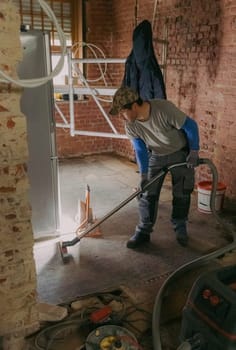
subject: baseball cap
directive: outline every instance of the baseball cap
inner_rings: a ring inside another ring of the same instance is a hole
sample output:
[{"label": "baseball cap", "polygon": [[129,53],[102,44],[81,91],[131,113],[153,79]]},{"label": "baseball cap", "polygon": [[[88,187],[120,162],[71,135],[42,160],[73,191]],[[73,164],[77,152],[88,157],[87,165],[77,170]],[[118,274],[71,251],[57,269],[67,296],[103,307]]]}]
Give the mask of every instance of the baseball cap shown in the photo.
[{"label": "baseball cap", "polygon": [[112,115],[117,115],[125,105],[132,103],[138,100],[139,96],[138,93],[131,88],[126,86],[123,86],[119,88],[114,95],[113,99],[112,106],[109,112]]}]

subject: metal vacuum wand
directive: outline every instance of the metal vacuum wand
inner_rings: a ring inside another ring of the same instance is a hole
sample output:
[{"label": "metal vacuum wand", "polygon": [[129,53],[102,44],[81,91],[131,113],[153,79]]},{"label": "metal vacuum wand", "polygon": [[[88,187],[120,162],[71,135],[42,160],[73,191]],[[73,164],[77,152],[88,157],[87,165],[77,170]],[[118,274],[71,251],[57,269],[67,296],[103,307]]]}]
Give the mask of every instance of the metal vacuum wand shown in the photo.
[{"label": "metal vacuum wand", "polygon": [[[126,199],[109,212],[99,220],[89,227],[83,231],[80,235],[69,241],[67,241],[59,242],[59,247],[62,257],[63,261],[67,260],[69,257],[67,250],[67,247],[73,246],[78,243],[81,239],[82,238],[101,224],[127,204],[136,197],[142,193],[146,190],[161,177],[167,173],[167,172],[173,168],[186,165],[188,163],[184,162],[180,162],[182,163],[177,163],[168,167],[164,168],[154,177],[144,186],[143,190],[139,189],[133,193]],[[198,164],[202,164],[201,159],[200,159]]]},{"label": "metal vacuum wand", "polygon": [[[83,232],[81,234],[70,241],[66,241],[62,242],[62,247],[72,246],[79,242],[81,238],[82,238],[87,234],[93,230],[118,211],[127,204],[133,199],[139,195],[145,190],[149,188],[157,179],[165,174],[169,169],[165,170],[163,170],[148,182],[145,186],[143,190],[139,189],[132,193],[128,198],[123,201],[104,216],[99,220],[95,223],[89,227]],[[187,164],[185,163],[181,163],[181,165]]]}]

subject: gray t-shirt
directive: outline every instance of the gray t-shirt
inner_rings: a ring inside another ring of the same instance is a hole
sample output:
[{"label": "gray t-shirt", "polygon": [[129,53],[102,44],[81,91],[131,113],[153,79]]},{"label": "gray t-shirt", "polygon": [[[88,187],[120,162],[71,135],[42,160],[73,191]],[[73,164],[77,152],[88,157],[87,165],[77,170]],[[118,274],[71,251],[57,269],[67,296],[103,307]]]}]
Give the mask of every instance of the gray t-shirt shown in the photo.
[{"label": "gray t-shirt", "polygon": [[145,142],[146,146],[159,155],[167,155],[175,152],[186,146],[187,142],[184,132],[180,129],[183,125],[186,119],[186,114],[181,111],[170,101],[162,99],[149,100],[150,106],[150,115],[148,121],[140,121],[136,120],[133,122],[126,122],[125,126],[127,135],[130,139],[137,138],[141,138]]}]

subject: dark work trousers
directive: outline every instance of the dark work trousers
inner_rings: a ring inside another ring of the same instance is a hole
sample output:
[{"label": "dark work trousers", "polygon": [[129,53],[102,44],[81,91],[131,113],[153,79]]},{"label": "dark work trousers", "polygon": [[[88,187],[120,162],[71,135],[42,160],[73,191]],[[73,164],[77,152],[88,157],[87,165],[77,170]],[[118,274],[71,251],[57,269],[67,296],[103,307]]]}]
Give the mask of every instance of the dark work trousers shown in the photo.
[{"label": "dark work trousers", "polygon": [[[172,181],[172,211],[171,220],[174,225],[180,224],[184,224],[188,218],[188,215],[190,206],[191,194],[194,188],[194,168],[188,168],[185,165],[183,166],[176,167],[170,170]],[[162,186],[164,181],[165,175],[162,175],[155,183],[149,187],[149,189],[142,194],[139,200],[139,222],[134,233],[140,233],[149,234],[151,233],[157,217],[159,199]],[[162,169],[178,163],[185,162],[188,154],[188,150],[186,148],[165,156],[159,156],[152,153],[149,159],[149,179],[150,179],[157,175]]]}]

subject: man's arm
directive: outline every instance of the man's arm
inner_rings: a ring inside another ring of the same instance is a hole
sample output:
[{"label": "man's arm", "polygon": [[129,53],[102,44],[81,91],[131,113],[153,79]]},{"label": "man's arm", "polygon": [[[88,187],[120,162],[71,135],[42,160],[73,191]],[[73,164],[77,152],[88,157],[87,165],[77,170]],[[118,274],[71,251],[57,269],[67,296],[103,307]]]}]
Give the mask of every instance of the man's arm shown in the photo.
[{"label": "man's arm", "polygon": [[148,165],[149,161],[148,152],[146,145],[142,139],[138,138],[135,138],[131,140],[134,148],[139,169],[141,177],[140,188],[143,189],[143,188],[147,182],[148,178]]},{"label": "man's arm", "polygon": [[185,133],[188,141],[189,149],[189,154],[187,158],[188,167],[194,167],[198,165],[198,161],[199,155],[198,156],[199,146],[199,135],[198,126],[195,120],[191,119],[190,117],[186,117],[186,119],[182,127],[181,128]]},{"label": "man's arm", "polygon": [[191,150],[199,150],[199,135],[198,126],[194,119],[189,118],[191,117],[186,117],[186,118],[185,122],[181,128],[185,133],[187,137],[190,151]]}]

